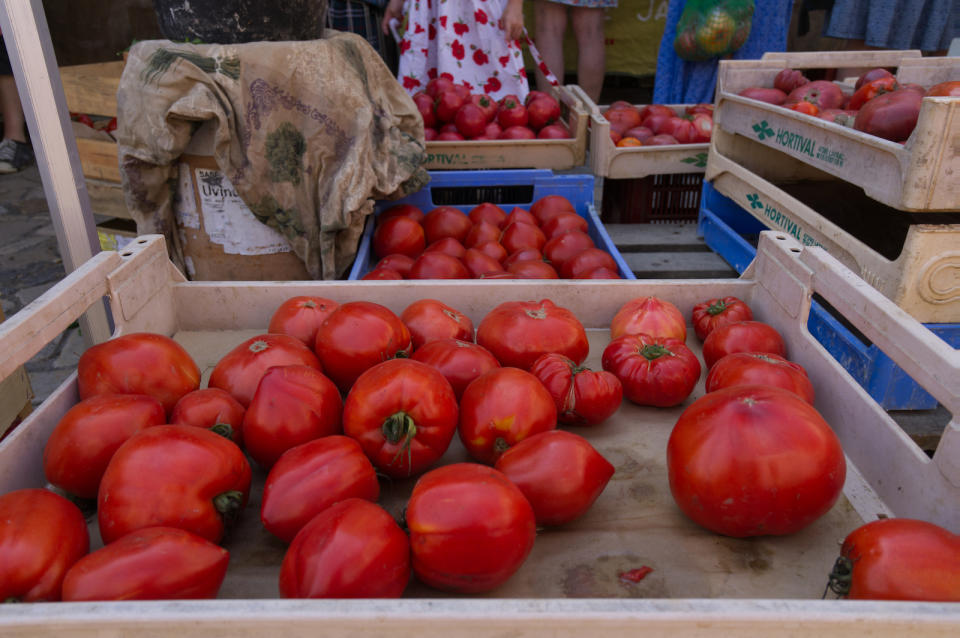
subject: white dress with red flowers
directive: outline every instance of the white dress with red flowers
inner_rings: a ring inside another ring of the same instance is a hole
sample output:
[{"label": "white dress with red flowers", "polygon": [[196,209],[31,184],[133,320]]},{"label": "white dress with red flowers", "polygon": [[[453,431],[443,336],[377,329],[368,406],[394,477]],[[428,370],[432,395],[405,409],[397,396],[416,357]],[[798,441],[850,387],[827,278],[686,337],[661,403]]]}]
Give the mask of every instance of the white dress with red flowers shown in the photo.
[{"label": "white dress with red flowers", "polygon": [[409,0],[406,4],[407,27],[400,44],[399,80],[405,89],[412,95],[424,89],[429,79],[445,74],[457,83],[465,82],[472,92],[483,92],[498,100],[511,93],[523,100],[529,91],[521,47],[518,41],[507,41],[499,20],[507,0]]}]

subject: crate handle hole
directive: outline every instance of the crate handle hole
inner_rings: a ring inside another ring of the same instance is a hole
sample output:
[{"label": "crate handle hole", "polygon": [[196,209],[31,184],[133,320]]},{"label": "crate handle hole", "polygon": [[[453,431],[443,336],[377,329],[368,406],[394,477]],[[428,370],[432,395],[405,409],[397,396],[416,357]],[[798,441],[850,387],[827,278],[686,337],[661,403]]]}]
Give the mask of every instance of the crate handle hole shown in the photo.
[{"label": "crate handle hole", "polygon": [[786,236],[782,235],[777,235],[776,238],[777,240],[784,241],[786,240]]},{"label": "crate handle hole", "polygon": [[123,257],[130,257],[134,254],[130,251],[126,251],[120,254]]},{"label": "crate handle hole", "polygon": [[801,251],[801,249],[794,247],[793,246],[790,250],[794,253],[800,253]]},{"label": "crate handle hole", "polygon": [[143,244],[147,243],[148,240],[144,239],[140,239],[136,242],[139,244]]}]

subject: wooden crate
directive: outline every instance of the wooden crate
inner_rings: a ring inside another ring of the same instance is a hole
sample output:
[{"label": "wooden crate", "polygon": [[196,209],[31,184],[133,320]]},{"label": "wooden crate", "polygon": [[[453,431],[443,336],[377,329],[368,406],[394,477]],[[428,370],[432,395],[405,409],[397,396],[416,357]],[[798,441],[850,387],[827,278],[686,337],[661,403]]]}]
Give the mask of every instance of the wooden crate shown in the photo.
[{"label": "wooden crate", "polygon": [[[920,58],[914,52],[884,51],[795,54],[767,54],[760,60],[720,61],[715,127],[750,138],[793,158],[828,172],[863,189],[869,197],[888,206],[906,211],[931,212],[960,210],[960,108],[960,98],[924,97],[917,126],[905,144],[895,143],[837,124],[737,95],[739,91],[750,86],[772,86],[775,75],[786,66],[800,69],[833,68],[839,66],[896,66],[898,81],[929,86],[945,81],[960,79],[960,58]],[[931,216],[930,223],[939,223]]]},{"label": "wooden crate", "polygon": [[[25,417],[31,412],[31,401],[34,397],[28,375],[25,369],[22,365],[15,369],[11,375],[0,380],[0,440],[11,427]],[[4,312],[0,308],[0,325],[5,319]]]},{"label": "wooden crate", "polygon": [[[852,526],[887,515],[919,517],[960,532],[960,509],[954,507],[960,484],[960,429],[955,415],[932,458],[928,458],[805,330],[812,292],[818,292],[934,394],[952,415],[960,414],[960,355],[823,251],[764,232],[753,267],[740,279],[568,282],[185,282],[171,266],[160,236],[139,237],[124,253],[100,253],[0,328],[0,379],[32,356],[91,304],[109,295],[118,333],[153,331],[173,336],[197,359],[206,379],[219,356],[247,337],[263,331],[274,309],[291,295],[314,294],[343,302],[366,299],[400,311],[416,299],[435,298],[457,307],[475,322],[505,300],[549,298],[574,312],[589,331],[592,366],[609,340],[608,324],[622,302],[652,294],[673,301],[687,317],[695,303],[714,296],[737,295],[784,335],[790,356],[809,371],[817,393],[817,408],[836,431],[849,459],[844,495],[827,515],[802,532],[791,536],[744,539],[721,538],[694,525],[673,504],[665,476],[663,447],[682,406],[670,409],[644,408],[627,403],[603,426],[579,430],[618,468],[610,484],[585,517],[558,530],[542,530],[526,563],[503,587],[483,597],[450,597],[413,582],[404,600],[276,600],[278,565],[286,548],[259,525],[257,490],[227,544],[232,562],[219,600],[10,605],[0,606],[0,633],[15,636],[56,633],[66,638],[141,633],[167,637],[222,635],[242,638],[282,632],[290,637],[380,635],[388,625],[395,636],[570,636],[642,633],[653,638],[734,636],[747,638],[801,636],[828,638],[867,633],[880,637],[955,637],[960,615],[957,604],[819,600],[838,542]],[[41,461],[44,442],[59,419],[77,400],[75,378],[58,389],[0,448],[0,492],[45,484]],[[380,502],[397,514],[412,480],[388,484]],[[622,582],[618,572],[648,564],[655,570],[637,585]],[[465,452],[456,441],[443,461],[463,460]],[[703,395],[702,382],[692,398]]]}]

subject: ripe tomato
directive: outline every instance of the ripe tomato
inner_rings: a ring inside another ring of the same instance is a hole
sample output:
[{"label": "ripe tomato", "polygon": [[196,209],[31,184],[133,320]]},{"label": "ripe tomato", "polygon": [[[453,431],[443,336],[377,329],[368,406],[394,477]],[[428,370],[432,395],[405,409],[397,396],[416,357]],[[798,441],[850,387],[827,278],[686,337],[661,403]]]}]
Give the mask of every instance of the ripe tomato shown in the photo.
[{"label": "ripe tomato", "polygon": [[431,366],[438,370],[449,382],[459,403],[465,388],[475,379],[487,371],[500,367],[499,363],[489,351],[475,343],[452,339],[446,339],[432,342],[415,351],[411,359]]},{"label": "ripe tomato", "polygon": [[215,598],[226,574],[229,558],[227,550],[195,534],[178,528],[157,526],[137,530],[82,558],[67,573],[63,582],[63,601],[74,601],[206,599]]},{"label": "ripe tomato", "polygon": [[543,384],[554,400],[560,422],[569,425],[595,425],[605,420],[615,412],[621,404],[623,392],[620,380],[612,373],[605,371],[596,371],[580,366],[565,356],[553,353],[543,355],[536,360],[530,370]]},{"label": "ripe tomato", "polygon": [[540,198],[531,204],[529,212],[536,218],[538,224],[544,224],[554,217],[562,213],[576,213],[575,207],[566,197],[559,195],[547,195]]},{"label": "ripe tomato", "polygon": [[337,302],[325,298],[314,296],[295,296],[283,302],[274,313],[269,323],[268,333],[285,334],[299,339],[310,348],[314,346],[317,330],[329,314],[338,306]]},{"label": "ripe tomato", "polygon": [[538,220],[531,212],[519,207],[514,207],[508,215],[501,228],[505,228],[511,224],[518,222],[530,224],[536,226],[540,225]]},{"label": "ripe tomato", "polygon": [[96,498],[100,481],[110,459],[119,447],[134,434],[148,427],[165,424],[167,420],[163,405],[155,398],[144,395],[101,395],[84,400],[72,407],[59,421],[47,441],[43,456],[44,474],[52,484],[75,496],[88,499]]},{"label": "ripe tomato", "polygon": [[313,518],[297,535],[284,557],[281,567],[279,585],[281,596],[287,598],[399,598],[410,580],[410,544],[406,534],[383,508],[364,499],[351,498],[332,505]]},{"label": "ripe tomato", "polygon": [[636,138],[631,136],[625,136],[615,143],[618,148],[639,147],[643,146],[643,142]]},{"label": "ripe tomato", "polygon": [[448,254],[437,252],[429,252],[422,255],[416,260],[411,268],[409,276],[410,279],[461,279],[470,278],[470,273],[459,259]]},{"label": "ripe tomato", "polygon": [[747,352],[740,352],[730,354],[718,360],[708,373],[705,384],[706,393],[736,385],[770,385],[780,387],[796,394],[812,405],[814,404],[814,390],[805,369],[800,365],[775,354]]},{"label": "ripe tomato", "polygon": [[824,80],[815,80],[796,88],[787,95],[786,104],[805,101],[814,104],[820,109],[840,108],[846,98],[838,85],[832,82]]},{"label": "ripe tomato", "polygon": [[356,440],[342,435],[331,435],[304,443],[285,452],[272,467],[266,479],[260,515],[261,521],[267,530],[285,542],[290,543],[301,529],[315,516],[338,501],[355,498],[376,502],[380,491],[375,469]]},{"label": "ripe tomato", "polygon": [[[458,259],[461,259],[466,250],[463,244],[451,237],[447,237],[430,244],[425,250],[425,252],[440,252]],[[411,271],[413,270],[413,266],[411,266]]]},{"label": "ripe tomato", "polygon": [[423,227],[426,237],[427,245],[446,237],[452,237],[463,243],[473,224],[468,216],[458,209],[450,206],[441,206],[431,210],[425,217],[423,221]]},{"label": "ripe tomato", "polygon": [[506,449],[520,441],[537,433],[555,429],[557,424],[557,409],[552,397],[536,376],[519,368],[503,367],[488,371],[469,384],[463,393],[460,403],[460,419],[458,431],[462,443],[473,458],[484,463],[493,464]]},{"label": "ripe tomato", "polygon": [[655,115],[663,115],[669,117],[676,115],[676,112],[668,106],[660,104],[650,104],[641,108],[639,112],[641,120],[645,120],[649,117]]},{"label": "ripe tomato", "polygon": [[452,89],[439,93],[436,97],[434,108],[434,113],[438,121],[446,123],[453,122],[457,113],[466,101],[466,98],[458,91]]},{"label": "ripe tomato", "polygon": [[786,93],[789,93],[799,87],[809,83],[809,79],[805,77],[801,71],[785,68],[778,73],[774,80],[774,87]]},{"label": "ripe tomato", "polygon": [[513,100],[508,98],[501,101],[497,116],[497,120],[500,126],[506,130],[512,127],[524,127],[528,124],[529,118],[527,108],[517,100]]},{"label": "ripe tomato", "polygon": [[459,132],[467,138],[472,138],[477,137],[483,134],[488,121],[484,110],[468,101],[459,108],[454,118],[454,121]]},{"label": "ripe tomato", "polygon": [[[376,265],[375,269],[385,268],[399,273],[403,278],[407,278],[414,262],[414,258],[405,255],[393,254],[382,258]],[[307,344],[312,347],[315,342],[311,342]]]},{"label": "ripe tomato", "polygon": [[506,249],[497,241],[493,242],[488,242],[478,245],[475,249],[491,257],[501,263],[508,255]]},{"label": "ripe tomato", "polygon": [[557,123],[547,125],[540,129],[537,135],[537,139],[570,139],[572,136],[566,126],[561,123]]},{"label": "ripe tomato", "polygon": [[[218,433],[225,434],[239,446],[243,448],[243,421],[246,409],[231,394],[218,388],[205,388],[186,394],[176,403],[167,423],[177,425],[186,425],[210,429],[215,428]],[[229,430],[222,426],[229,426]]]},{"label": "ripe tomato", "polygon": [[[450,141],[464,141],[466,138],[458,132],[454,131],[443,131],[436,135],[435,140],[439,142]],[[452,123],[450,126],[454,126]]]},{"label": "ripe tomato", "polygon": [[812,116],[818,116],[820,112],[820,108],[815,104],[805,101],[798,102],[788,103],[783,105],[784,108]]},{"label": "ripe tomato", "polygon": [[845,480],[845,460],[839,441],[829,426],[815,409],[796,395],[780,388],[765,386],[736,386],[707,394],[690,405],[681,415],[671,433],[667,449],[668,476],[672,494],[680,509],[695,522],[719,534],[736,537],[791,534],[806,527],[830,509],[839,495]]},{"label": "ripe tomato", "polygon": [[358,441],[366,454],[377,468],[389,476],[397,478],[408,477],[422,472],[443,455],[447,449],[457,427],[458,409],[456,397],[449,383],[438,370],[421,362],[407,359],[394,359],[372,367],[359,377],[347,396],[343,413],[344,433]]},{"label": "ripe tomato", "polygon": [[507,268],[508,273],[515,275],[517,278],[530,279],[558,279],[559,275],[551,265],[541,260],[522,260],[512,262]]},{"label": "ripe tomato", "polygon": [[[465,252],[462,262],[473,278],[478,278],[485,274],[503,272],[503,267],[497,259],[479,250],[471,248]],[[492,242],[487,243],[492,245]]]},{"label": "ripe tomato", "polygon": [[299,365],[275,367],[268,369],[262,378],[244,417],[243,429],[247,452],[261,467],[270,468],[287,450],[312,440],[341,432],[342,399],[335,384],[315,368]]},{"label": "ripe tomato", "polygon": [[640,111],[631,105],[623,107],[611,108],[603,113],[604,118],[610,123],[611,129],[615,129],[620,132],[640,125],[643,119]]},{"label": "ripe tomato", "polygon": [[512,366],[528,370],[535,360],[543,354],[553,352],[563,354],[579,364],[585,359],[589,351],[589,346],[583,325],[569,310],[555,305],[549,299],[538,302],[526,301],[504,302],[493,309],[482,319],[477,331],[477,343],[488,350],[505,366]]},{"label": "ripe tomato", "polygon": [[78,362],[78,389],[81,400],[104,394],[144,394],[158,398],[168,413],[183,395],[198,388],[200,383],[200,372],[198,366],[184,348],[172,339],[163,335],[148,333],[133,333],[120,336],[88,348],[81,356]]},{"label": "ripe tomato", "polygon": [[624,304],[615,315],[611,322],[611,341],[627,334],[646,334],[653,337],[674,338],[684,343],[686,337],[686,325],[682,314],[678,308],[670,302],[653,296],[636,298]]},{"label": "ripe tomato", "polygon": [[901,142],[907,140],[915,127],[918,119],[923,97],[922,93],[907,88],[880,95],[869,101],[859,110],[854,121],[854,129],[895,142]]},{"label": "ripe tomato", "polygon": [[459,463],[438,468],[427,473],[416,482],[406,509],[406,522],[409,529],[413,568],[419,579],[428,585],[446,591],[473,593],[490,591],[508,580],[521,566],[531,551],[535,538],[536,523],[532,507],[519,489],[502,473],[490,467],[471,463]]},{"label": "ripe tomato", "polygon": [[736,352],[753,352],[774,354],[786,358],[786,345],[781,335],[771,326],[765,323],[751,320],[735,322],[720,326],[708,334],[703,343],[703,355],[708,371],[718,361],[726,355]]},{"label": "ripe tomato", "polygon": [[506,451],[497,461],[495,468],[505,474],[521,491],[533,508],[538,525],[561,525],[577,518],[586,512],[604,489],[614,473],[614,467],[581,436],[561,430],[554,430],[534,435],[520,442]]},{"label": "ripe tomato", "polygon": [[541,252],[535,248],[525,248],[512,253],[502,261],[503,267],[507,268],[514,263],[522,261],[531,261],[542,260],[543,256]]},{"label": "ripe tomato", "polygon": [[378,224],[382,223],[388,219],[395,217],[407,217],[419,223],[424,219],[424,214],[419,207],[409,204],[398,204],[388,208],[377,215],[376,220]]},{"label": "ripe tomato", "polygon": [[559,120],[561,113],[560,106],[557,100],[552,97],[539,97],[527,103],[528,123],[531,128],[538,131],[544,127],[551,124]]},{"label": "ripe tomato", "polygon": [[579,279],[622,279],[618,271],[605,267],[601,267],[590,271],[586,272],[580,274]]},{"label": "ripe tomato", "polygon": [[492,223],[483,221],[474,224],[471,230],[468,234],[464,244],[465,248],[473,248],[481,244],[492,241],[499,241],[501,234],[499,227]]},{"label": "ripe tomato", "polygon": [[742,90],[737,95],[776,105],[782,105],[787,99],[787,93],[777,88],[765,87],[749,87]]},{"label": "ripe tomato", "polygon": [[564,213],[560,213],[544,223],[541,229],[549,241],[567,232],[574,230],[587,233],[589,228],[588,224],[585,218],[577,214],[568,212]]},{"label": "ripe tomato", "polygon": [[89,537],[86,522],[79,508],[65,498],[47,490],[31,488],[13,491],[0,496],[0,600],[7,602],[58,601],[61,597],[61,587],[64,576],[70,567],[89,551]]},{"label": "ripe tomato", "polygon": [[547,242],[543,248],[543,254],[556,268],[562,270],[566,262],[585,250],[595,247],[594,241],[586,233],[579,230],[571,230],[555,237]]},{"label": "ripe tomato", "polygon": [[636,404],[660,407],[668,407],[680,404],[691,394],[700,376],[701,367],[696,355],[679,340],[667,337],[652,337],[646,334],[627,335],[612,340],[606,347],[602,356],[602,369],[613,373],[622,382],[624,395]]},{"label": "ripe tomato", "polygon": [[865,84],[877,79],[885,77],[893,77],[893,74],[885,68],[874,68],[862,74],[858,79],[855,85],[855,90],[860,89]]},{"label": "ripe tomato", "polygon": [[579,278],[584,274],[601,267],[606,267],[617,271],[617,264],[611,255],[602,249],[596,248],[587,248],[566,261],[560,271],[562,277],[569,279],[575,279]]},{"label": "ripe tomato", "polygon": [[960,536],[926,521],[903,518],[875,520],[856,529],[847,536],[841,548],[841,554],[830,576],[830,587],[838,594],[853,599],[898,600],[941,602],[960,602]]},{"label": "ripe tomato", "polygon": [[514,222],[504,228],[500,241],[509,254],[525,248],[534,248],[540,251],[546,242],[546,237],[537,225],[520,222]]},{"label": "ripe tomato", "polygon": [[710,332],[719,326],[739,321],[748,321],[753,319],[752,311],[746,303],[736,297],[728,296],[721,298],[715,298],[696,304],[692,311],[692,323],[697,337],[703,341]]},{"label": "ripe tomato", "polygon": [[393,254],[401,254],[415,258],[423,251],[427,243],[423,226],[408,217],[398,216],[379,223],[374,233],[372,242],[375,255],[380,258]]},{"label": "ripe tomato", "polygon": [[275,334],[264,334],[249,339],[240,344],[228,353],[216,364],[208,382],[208,387],[219,388],[229,393],[244,407],[249,406],[262,376],[270,367],[292,365],[304,365],[322,370],[320,361],[311,349],[298,339],[287,335]]},{"label": "ripe tomato", "polygon": [[360,278],[364,281],[373,280],[371,281],[380,280],[401,280],[405,278],[398,272],[389,268],[377,267],[367,273]]},{"label": "ripe tomato", "polygon": [[483,111],[486,122],[490,122],[496,115],[498,106],[495,100],[486,95],[481,93],[482,94],[472,94],[470,97],[470,102],[480,108]]},{"label": "ripe tomato", "polygon": [[951,97],[960,96],[960,81],[949,81],[935,85],[926,91],[925,96],[932,97],[940,96],[947,97]]},{"label": "ripe tomato", "polygon": [[458,339],[472,342],[474,338],[474,327],[472,321],[464,314],[437,300],[431,299],[424,299],[413,302],[405,309],[400,317],[409,330],[415,352],[428,342],[444,339]]},{"label": "ripe tomato", "polygon": [[328,371],[327,376],[344,392],[348,391],[353,382],[366,370],[376,364],[396,356],[401,352],[404,357],[411,349],[411,338],[408,330],[399,317],[386,307],[370,302],[359,302],[343,303],[324,323],[318,332],[315,350]]},{"label": "ripe tomato", "polygon": [[654,132],[651,129],[644,126],[638,126],[624,131],[620,141],[615,143],[620,147],[620,142],[627,138],[634,138],[632,139],[639,143],[633,145],[641,146],[648,140],[654,136]]},{"label": "ripe tomato", "polygon": [[132,437],[118,449],[109,463],[100,485],[97,510],[100,533],[104,543],[108,544],[138,529],[156,526],[171,526],[193,532],[212,542],[219,542],[230,524],[236,520],[247,501],[251,480],[250,466],[240,448],[227,439],[210,431],[190,426],[164,425],[145,429]]},{"label": "ripe tomato", "polygon": [[490,224],[497,228],[501,228],[507,216],[506,212],[499,206],[492,203],[484,202],[471,209],[468,216],[472,223],[475,225],[485,222]]},{"label": "ripe tomato", "polygon": [[896,78],[892,76],[878,78],[864,84],[854,92],[846,106],[847,109],[858,111],[864,104],[878,95],[894,91],[900,88]]},{"label": "ripe tomato", "polygon": [[659,134],[665,134],[673,136],[680,144],[686,144],[695,142],[697,138],[697,132],[691,120],[677,116],[672,116],[655,131]]}]

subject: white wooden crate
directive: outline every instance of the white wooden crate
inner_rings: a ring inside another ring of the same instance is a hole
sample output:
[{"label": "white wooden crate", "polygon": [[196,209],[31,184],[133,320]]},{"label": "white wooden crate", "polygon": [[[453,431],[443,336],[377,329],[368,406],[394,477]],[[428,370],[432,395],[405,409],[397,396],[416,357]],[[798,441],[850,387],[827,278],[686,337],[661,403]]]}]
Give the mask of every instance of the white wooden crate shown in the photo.
[{"label": "white wooden crate", "polygon": [[[896,66],[898,81],[929,86],[945,81],[960,79],[960,58],[922,58],[912,51],[858,52],[802,54],[767,54],[760,60],[720,61],[717,100],[714,117],[715,127],[747,137],[859,186],[872,198],[891,207],[907,211],[931,212],[960,210],[960,106],[960,99],[941,97],[924,98],[917,126],[905,144],[895,143],[837,124],[737,95],[739,91],[751,86],[772,86],[775,75],[787,65],[797,69],[832,68],[839,66]],[[931,216],[930,223],[937,223],[935,216]]]},{"label": "white wooden crate", "polygon": [[[148,330],[175,336],[196,357],[206,376],[220,355],[247,336],[263,330],[274,309],[289,296],[314,293],[342,302],[367,298],[399,311],[418,298],[441,298],[478,322],[493,306],[505,300],[550,298],[573,311],[590,331],[591,365],[597,366],[612,316],[624,301],[643,295],[656,295],[675,302],[686,316],[697,302],[718,295],[739,295],[786,337],[790,357],[808,368],[818,394],[817,407],[836,430],[848,457],[848,480],[837,506],[799,534],[779,538],[731,539],[717,536],[688,521],[671,502],[664,472],[665,440],[682,407],[664,410],[624,404],[608,424],[579,431],[615,463],[618,473],[587,516],[561,529],[541,533],[526,564],[509,582],[485,598],[448,597],[412,583],[408,597],[397,601],[275,600],[278,568],[283,546],[258,525],[256,493],[227,545],[233,560],[219,601],[0,605],[1,635],[126,636],[136,632],[153,636],[358,635],[422,636],[425,632],[451,636],[624,634],[642,629],[645,636],[844,636],[853,630],[879,636],[954,636],[960,621],[960,607],[951,604],[819,601],[839,540],[859,523],[887,514],[920,517],[960,531],[960,428],[954,416],[933,458],[928,458],[804,329],[812,292],[817,290],[955,414],[960,413],[960,355],[820,249],[805,249],[782,234],[767,232],[762,235],[757,260],[741,279],[568,282],[279,282],[186,282],[169,263],[161,237],[140,237],[123,253],[102,253],[0,327],[0,379],[24,362],[103,294],[110,297],[118,333]],[[44,484],[41,461],[44,442],[60,417],[77,400],[76,381],[72,376],[0,447],[0,492]],[[636,586],[619,583],[616,572],[646,564],[655,571]],[[397,483],[384,490],[381,501],[394,514],[410,484]],[[445,460],[463,459],[463,450],[452,448]]]}]

